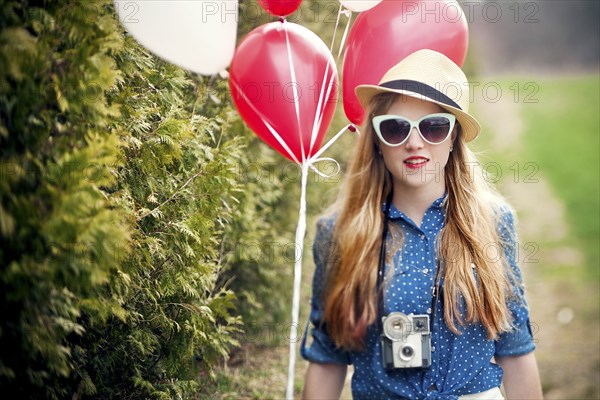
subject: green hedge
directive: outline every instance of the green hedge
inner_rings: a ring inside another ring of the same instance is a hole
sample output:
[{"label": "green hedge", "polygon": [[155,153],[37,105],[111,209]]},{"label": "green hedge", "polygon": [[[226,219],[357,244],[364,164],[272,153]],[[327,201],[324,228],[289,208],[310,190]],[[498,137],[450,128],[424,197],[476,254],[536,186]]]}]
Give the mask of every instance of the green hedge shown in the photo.
[{"label": "green hedge", "polygon": [[[122,32],[110,1],[12,1],[0,4],[0,314],[0,388],[20,398],[190,398],[243,335],[245,320],[254,324],[278,322],[287,308],[290,268],[283,249],[292,239],[289,208],[296,210],[295,181],[286,177],[278,156],[261,144],[244,128],[227,95],[227,82],[194,76],[153,57]],[[214,101],[208,91],[222,94]]]}]

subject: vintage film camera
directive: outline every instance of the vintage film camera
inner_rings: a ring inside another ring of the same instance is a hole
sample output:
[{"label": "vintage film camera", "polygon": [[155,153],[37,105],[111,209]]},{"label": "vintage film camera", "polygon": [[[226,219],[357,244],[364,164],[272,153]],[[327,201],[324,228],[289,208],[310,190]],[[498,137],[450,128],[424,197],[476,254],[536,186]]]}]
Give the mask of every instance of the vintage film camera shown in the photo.
[{"label": "vintage film camera", "polygon": [[429,327],[429,315],[407,315],[400,312],[393,312],[382,318],[383,328],[383,334],[381,335],[383,364],[385,369],[390,370],[402,368],[428,368],[431,364],[431,335]]}]

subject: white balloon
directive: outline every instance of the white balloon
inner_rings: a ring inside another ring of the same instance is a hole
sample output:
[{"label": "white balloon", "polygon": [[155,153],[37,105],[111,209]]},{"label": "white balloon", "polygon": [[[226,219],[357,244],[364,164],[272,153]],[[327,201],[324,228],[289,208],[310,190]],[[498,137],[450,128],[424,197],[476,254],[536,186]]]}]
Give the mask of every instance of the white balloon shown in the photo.
[{"label": "white balloon", "polygon": [[340,3],[345,7],[351,11],[360,12],[368,10],[379,4],[383,0],[340,0]]},{"label": "white balloon", "polygon": [[231,62],[235,49],[238,20],[238,0],[140,0],[136,1],[126,0],[113,0],[119,19],[127,31],[144,47],[158,56],[183,68],[200,74],[211,75],[223,71]]}]

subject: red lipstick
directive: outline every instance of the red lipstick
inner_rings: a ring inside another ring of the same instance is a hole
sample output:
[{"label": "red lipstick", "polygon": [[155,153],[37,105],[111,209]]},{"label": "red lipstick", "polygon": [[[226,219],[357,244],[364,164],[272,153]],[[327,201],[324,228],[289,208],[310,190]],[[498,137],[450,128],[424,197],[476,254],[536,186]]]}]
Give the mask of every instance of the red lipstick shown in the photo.
[{"label": "red lipstick", "polygon": [[406,158],[403,162],[406,166],[407,168],[412,169],[416,169],[421,168],[426,165],[429,160],[430,159],[420,156],[413,156]]}]

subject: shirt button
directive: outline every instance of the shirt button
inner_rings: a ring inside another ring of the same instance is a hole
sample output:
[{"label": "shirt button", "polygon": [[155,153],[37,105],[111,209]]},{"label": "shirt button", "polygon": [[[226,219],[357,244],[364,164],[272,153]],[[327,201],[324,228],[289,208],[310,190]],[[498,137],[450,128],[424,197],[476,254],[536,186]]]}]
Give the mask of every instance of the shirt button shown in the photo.
[{"label": "shirt button", "polygon": [[424,268],[426,269],[423,269],[423,273],[426,274],[429,272],[428,268]]},{"label": "shirt button", "polygon": [[431,350],[433,351],[431,352],[433,352],[437,351],[436,350],[435,346],[434,348],[433,346]]},{"label": "shirt button", "polygon": [[431,308],[428,308],[426,312],[428,313],[426,314],[431,314],[432,310]]},{"label": "shirt button", "polygon": [[426,238],[427,237],[423,234],[420,235],[421,239],[425,240]]}]

